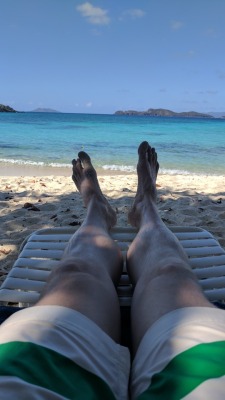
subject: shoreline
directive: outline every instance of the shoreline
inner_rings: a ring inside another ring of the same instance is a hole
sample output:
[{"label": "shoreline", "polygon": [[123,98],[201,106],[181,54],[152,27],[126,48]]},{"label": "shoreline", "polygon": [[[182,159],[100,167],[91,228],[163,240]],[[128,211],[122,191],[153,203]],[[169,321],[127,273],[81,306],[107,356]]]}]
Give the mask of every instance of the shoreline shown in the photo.
[{"label": "shoreline", "polygon": [[[37,165],[30,165],[12,164],[0,163],[1,177],[30,177],[40,177],[44,176],[46,177],[51,176],[58,177],[56,176],[65,177],[70,177],[72,173],[72,165],[67,167],[55,167],[44,165],[45,166]],[[131,175],[135,173],[133,172],[117,170],[109,170],[101,168],[95,167],[97,172],[98,176],[106,176],[111,175],[109,176],[120,175]]]},{"label": "shoreline", "polygon": [[[71,177],[72,169],[72,164],[68,166],[61,166],[36,165],[9,163],[4,163],[0,162],[0,169],[1,177],[17,177],[15,178],[24,177],[46,177],[51,176],[58,177]],[[186,177],[193,176],[202,177],[203,180],[206,177],[224,177],[225,179],[225,174],[215,173],[193,172],[164,169],[160,168],[158,176],[181,176]],[[127,176],[125,175],[132,176],[137,173],[134,171],[115,169],[105,169],[100,167],[96,167],[94,162],[93,164],[97,172],[98,176],[116,176],[118,175]]]},{"label": "shoreline", "polygon": [[[2,282],[18,256],[19,248],[26,237],[36,230],[49,227],[70,226],[80,226],[85,216],[86,210],[83,206],[81,198],[71,178],[71,168],[66,168],[65,175],[45,175],[41,166],[39,175],[35,174],[36,168],[31,170],[31,176],[27,172],[27,166],[25,166],[24,176],[20,176],[21,170],[16,170],[19,175],[15,176],[15,165],[14,170],[14,175],[6,174],[0,178],[0,213],[1,217],[0,234],[0,283]],[[159,174],[157,182],[158,196],[157,205],[161,217],[167,226],[173,225],[196,226],[207,230],[213,234],[223,248],[225,248],[225,176],[205,175],[179,175]],[[127,216],[129,208],[132,204],[136,192],[137,182],[137,174],[118,171],[105,171],[101,174],[98,170],[99,182],[103,192],[117,213],[118,226],[127,226]],[[23,207],[27,203],[32,205],[27,208]]]}]

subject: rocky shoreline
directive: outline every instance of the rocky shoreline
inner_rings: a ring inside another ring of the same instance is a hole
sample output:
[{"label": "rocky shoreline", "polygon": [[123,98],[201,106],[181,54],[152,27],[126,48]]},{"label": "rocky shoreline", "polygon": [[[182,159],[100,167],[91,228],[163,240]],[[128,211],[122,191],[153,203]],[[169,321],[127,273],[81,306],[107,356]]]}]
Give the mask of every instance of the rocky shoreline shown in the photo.
[{"label": "rocky shoreline", "polygon": [[0,112],[12,112],[16,113],[17,111],[10,107],[6,105],[0,104]]},{"label": "rocky shoreline", "polygon": [[123,115],[144,116],[165,117],[171,117],[200,118],[214,118],[212,115],[193,111],[185,112],[175,112],[170,110],[164,109],[155,109],[151,108],[145,111],[140,111],[132,110],[122,111],[120,110],[115,112],[115,115]]}]

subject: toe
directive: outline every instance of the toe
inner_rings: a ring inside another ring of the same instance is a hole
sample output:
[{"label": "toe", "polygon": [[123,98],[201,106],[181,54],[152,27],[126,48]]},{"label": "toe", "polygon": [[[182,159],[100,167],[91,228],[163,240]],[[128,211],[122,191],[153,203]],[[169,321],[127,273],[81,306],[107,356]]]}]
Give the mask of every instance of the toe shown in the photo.
[{"label": "toe", "polygon": [[77,159],[73,159],[72,162],[73,167],[73,171],[74,173],[77,169],[77,171],[81,171],[82,169],[81,160],[79,159],[75,160]]},{"label": "toe", "polygon": [[80,159],[77,160],[73,159],[72,162],[73,167],[72,172],[72,179],[77,186],[78,186],[78,183],[81,178],[82,172],[82,167]]},{"label": "toe", "polygon": [[148,160],[148,155],[150,147],[147,141],[145,141],[141,143],[138,149],[139,158],[138,163],[138,171],[141,168],[146,165],[146,160]]},{"label": "toe", "polygon": [[146,152],[148,151],[149,145],[147,141],[142,142],[139,146],[138,151],[138,153],[140,158],[145,158],[146,156]]},{"label": "toe", "polygon": [[158,164],[157,155],[157,151],[156,153],[155,149],[152,150],[154,150],[153,155],[153,161],[156,167],[157,170],[157,164],[160,165]]},{"label": "toe", "polygon": [[158,174],[159,168],[159,164],[157,160],[156,167],[156,176]]},{"label": "toe", "polygon": [[148,154],[148,160],[150,164],[155,164],[157,160],[157,156],[154,146],[152,149],[149,145]]},{"label": "toe", "polygon": [[82,151],[78,153],[78,156],[82,163],[85,169],[85,167],[91,167],[92,165],[91,160],[89,156],[86,152]]}]

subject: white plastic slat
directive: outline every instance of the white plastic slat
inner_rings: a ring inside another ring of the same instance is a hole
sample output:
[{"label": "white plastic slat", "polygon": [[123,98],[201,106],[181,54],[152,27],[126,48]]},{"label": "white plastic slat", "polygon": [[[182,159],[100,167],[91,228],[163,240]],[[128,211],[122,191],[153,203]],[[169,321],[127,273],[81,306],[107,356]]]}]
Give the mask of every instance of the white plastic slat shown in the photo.
[{"label": "white plastic slat", "polygon": [[113,233],[112,231],[111,237],[116,241],[127,241],[132,242],[136,235],[135,233],[124,233],[126,232],[118,233]]},{"label": "white plastic slat", "polygon": [[124,242],[117,242],[117,244],[119,247],[121,251],[127,251],[130,245],[130,242],[126,242],[128,241]]},{"label": "white plastic slat", "polygon": [[[34,234],[27,240],[30,241],[40,241],[40,240],[44,242],[45,241],[58,241],[57,234],[50,234],[46,235],[38,234]],[[64,242],[68,242],[71,236],[71,234],[63,234],[61,235],[60,236],[60,241]]]},{"label": "white plastic slat", "polygon": [[128,275],[126,274],[122,274],[120,280],[120,284],[127,285],[129,285],[130,284],[130,280]]},{"label": "white plastic slat", "polygon": [[131,287],[127,286],[119,286],[117,290],[118,296],[128,296],[126,297],[130,296],[130,297],[132,296],[132,292],[133,292]]},{"label": "white plastic slat", "polygon": [[205,247],[206,245],[207,247],[211,247],[218,246],[218,242],[214,239],[208,238],[206,239],[196,239],[184,240],[180,240],[180,242],[185,249],[186,251],[186,248]]},{"label": "white plastic slat", "polygon": [[21,253],[21,257],[26,258],[31,258],[50,259],[56,259],[60,260],[63,254],[63,251],[61,250],[31,250],[24,248],[24,249]]},{"label": "white plastic slat", "polygon": [[50,250],[54,249],[59,250],[63,250],[66,248],[67,244],[67,242],[40,242],[29,241],[25,246],[25,248],[30,250],[33,249],[40,249],[44,250],[45,249]]},{"label": "white plastic slat", "polygon": [[80,227],[74,227],[64,226],[66,227],[62,227],[46,228],[40,229],[32,233],[28,238],[29,240],[31,236],[38,235],[51,235],[53,234],[62,236],[63,235],[71,235]]},{"label": "white plastic slat", "polygon": [[186,240],[200,239],[204,239],[212,238],[212,235],[210,233],[203,231],[201,232],[174,232],[175,236],[180,240]]},{"label": "white plastic slat", "polygon": [[36,280],[39,281],[43,281],[45,282],[49,275],[51,271],[39,270],[27,268],[22,268],[14,267],[10,272],[10,277],[16,278]]},{"label": "white plastic slat", "polygon": [[225,288],[221,289],[207,290],[204,292],[207,298],[211,301],[225,300]]},{"label": "white plastic slat", "polygon": [[[44,260],[29,258],[18,258],[15,263],[14,266],[19,267],[24,267],[35,268],[40,270],[44,269],[45,270],[51,270],[57,265],[59,261],[57,260]],[[14,268],[13,266],[12,270]]]},{"label": "white plastic slat", "polygon": [[14,289],[18,289],[28,291],[35,291],[39,292],[42,291],[44,286],[45,286],[45,282],[28,280],[29,279],[14,278],[9,277],[7,280],[7,282],[5,281],[3,282],[2,287],[3,288]]},{"label": "white plastic slat", "polygon": [[3,301],[13,303],[25,303],[31,305],[37,302],[40,296],[40,294],[36,292],[31,293],[31,292],[18,291],[3,288],[2,290],[1,288],[1,301]]},{"label": "white plastic slat", "polygon": [[[51,228],[53,229],[48,231],[46,230],[40,230],[37,234],[37,232],[30,236],[28,240],[37,241],[54,241],[59,234],[60,236],[60,241],[68,241],[72,235],[76,230],[68,229],[69,233],[65,233],[65,229],[61,231],[60,228]],[[183,228],[175,227],[170,227],[171,231],[181,240],[188,240],[206,238],[214,238],[208,231],[203,230],[200,228],[195,228],[193,227],[189,228],[181,227]],[[132,241],[134,238],[137,232],[135,229],[129,229],[129,231],[125,228],[119,228],[117,232],[116,228],[112,230],[111,235],[114,240],[118,240],[122,241],[125,240]]]},{"label": "white plastic slat", "polygon": [[201,279],[211,277],[218,277],[225,276],[225,265],[217,265],[219,266],[214,266],[206,268],[197,268],[193,270],[193,271],[199,279]]},{"label": "white plastic slat", "polygon": [[202,280],[199,281],[201,286],[204,290],[209,289],[221,288],[225,288],[225,276],[221,276],[223,277],[215,277]]},{"label": "white plastic slat", "polygon": [[129,307],[131,303],[131,299],[130,295],[129,297],[125,296],[127,297],[119,297],[119,302],[121,307]]},{"label": "white plastic slat", "polygon": [[186,232],[190,233],[195,232],[208,232],[203,229],[199,227],[191,226],[181,226],[171,225],[169,228],[173,233]]},{"label": "white plastic slat", "polygon": [[185,248],[185,250],[188,256],[191,257],[198,257],[205,256],[207,257],[213,255],[225,255],[225,254],[219,246],[217,246],[212,247],[202,247],[196,248],[198,247],[192,248]]},{"label": "white plastic slat", "polygon": [[217,256],[212,256],[200,258],[195,258],[191,259],[190,257],[189,261],[190,263],[193,268],[204,267],[217,266],[225,264],[225,255],[219,255]]},{"label": "white plastic slat", "polygon": [[122,272],[123,274],[127,273],[126,264],[124,260]]}]

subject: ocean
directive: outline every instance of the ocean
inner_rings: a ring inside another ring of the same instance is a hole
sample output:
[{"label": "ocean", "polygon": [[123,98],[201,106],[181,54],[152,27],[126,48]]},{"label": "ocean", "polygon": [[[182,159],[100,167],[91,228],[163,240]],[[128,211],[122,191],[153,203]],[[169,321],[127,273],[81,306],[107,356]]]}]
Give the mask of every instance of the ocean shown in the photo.
[{"label": "ocean", "polygon": [[29,168],[30,167],[50,167],[53,175],[57,175],[59,168],[71,168],[71,160],[77,157],[77,153],[81,150],[88,152],[92,158],[94,166],[101,172],[135,172],[137,160],[137,148],[140,143],[145,140],[149,142],[151,146],[156,148],[160,165],[160,173],[175,174],[204,174],[225,175],[225,119],[172,118],[137,116],[80,114],[51,113],[0,113],[0,170],[9,166]]}]

